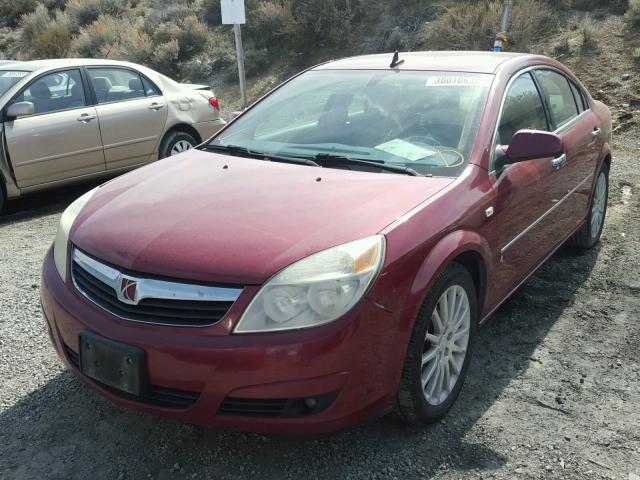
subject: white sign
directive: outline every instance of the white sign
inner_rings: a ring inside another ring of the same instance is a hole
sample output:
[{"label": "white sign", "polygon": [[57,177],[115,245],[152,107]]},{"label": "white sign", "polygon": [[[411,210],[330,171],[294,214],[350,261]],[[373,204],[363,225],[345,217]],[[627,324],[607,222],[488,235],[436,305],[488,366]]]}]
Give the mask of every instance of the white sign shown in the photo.
[{"label": "white sign", "polygon": [[245,9],[244,0],[221,0],[222,24],[246,24]]}]

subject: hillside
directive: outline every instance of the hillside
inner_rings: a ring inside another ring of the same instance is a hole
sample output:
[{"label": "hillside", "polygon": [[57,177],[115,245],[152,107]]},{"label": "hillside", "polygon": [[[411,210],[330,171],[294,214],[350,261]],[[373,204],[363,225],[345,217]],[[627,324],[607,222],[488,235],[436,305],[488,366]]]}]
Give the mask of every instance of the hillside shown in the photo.
[{"label": "hillside", "polygon": [[[125,59],[147,65],[179,80],[211,84],[219,92],[227,111],[238,107],[234,48],[230,26],[221,26],[219,0],[0,0],[0,58],[25,59],[72,56]],[[255,98],[292,73],[318,62],[343,56],[396,50],[443,49],[488,49],[498,28],[502,2],[498,0],[453,2],[441,0],[247,0],[247,24],[243,27],[250,98]],[[633,92],[640,92],[637,76],[640,64],[640,0],[515,0],[507,50],[542,53],[559,58],[577,71],[591,90],[620,109]],[[604,64],[611,79],[597,78],[590,74]],[[614,73],[629,74],[636,79],[623,83]]]}]

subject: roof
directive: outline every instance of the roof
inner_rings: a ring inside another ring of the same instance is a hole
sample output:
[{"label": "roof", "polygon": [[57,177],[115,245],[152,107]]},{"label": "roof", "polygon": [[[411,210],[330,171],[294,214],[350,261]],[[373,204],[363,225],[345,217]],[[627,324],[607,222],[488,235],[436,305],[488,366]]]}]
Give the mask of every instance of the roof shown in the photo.
[{"label": "roof", "polygon": [[50,59],[27,61],[22,61],[0,65],[0,70],[12,70],[35,71],[43,69],[60,68],[82,65],[132,65],[128,62],[100,59],[64,58],[66,59]]},{"label": "roof", "polygon": [[[514,61],[520,62],[529,58],[533,59],[542,57],[522,53],[478,51],[426,51],[424,52],[400,52],[399,59],[405,61],[396,68],[402,70],[458,71],[462,72],[495,73],[501,65]],[[393,53],[387,53],[346,58],[330,62],[317,66],[315,70],[350,69],[389,69],[393,57]]]}]

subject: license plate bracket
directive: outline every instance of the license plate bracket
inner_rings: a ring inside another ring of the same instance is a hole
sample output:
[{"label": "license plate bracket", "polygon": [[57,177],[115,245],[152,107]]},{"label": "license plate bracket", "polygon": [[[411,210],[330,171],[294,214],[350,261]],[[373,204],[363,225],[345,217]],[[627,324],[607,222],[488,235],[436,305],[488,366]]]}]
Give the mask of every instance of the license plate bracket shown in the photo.
[{"label": "license plate bracket", "polygon": [[83,374],[105,385],[132,395],[140,396],[144,394],[147,384],[146,353],[140,348],[115,342],[90,332],[84,331],[79,334],[80,369]]}]

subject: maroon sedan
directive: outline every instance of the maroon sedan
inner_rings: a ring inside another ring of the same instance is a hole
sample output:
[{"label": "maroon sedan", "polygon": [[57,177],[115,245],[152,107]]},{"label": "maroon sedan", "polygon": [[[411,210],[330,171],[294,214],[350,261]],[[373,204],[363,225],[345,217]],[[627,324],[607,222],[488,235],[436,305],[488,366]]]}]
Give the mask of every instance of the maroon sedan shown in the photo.
[{"label": "maroon sedan", "polygon": [[607,202],[611,123],[608,107],[593,99],[575,76],[562,64],[542,56],[472,52],[438,52],[367,56],[326,63],[302,73],[271,92],[198,149],[152,164],[102,185],[75,201],[62,215],[56,241],[43,263],[42,304],[55,348],[71,370],[86,384],[119,405],[199,424],[268,432],[313,433],[337,430],[392,408],[411,423],[429,423],[441,418],[457,398],[467,372],[477,328],[563,243],[592,248],[600,239]]}]

